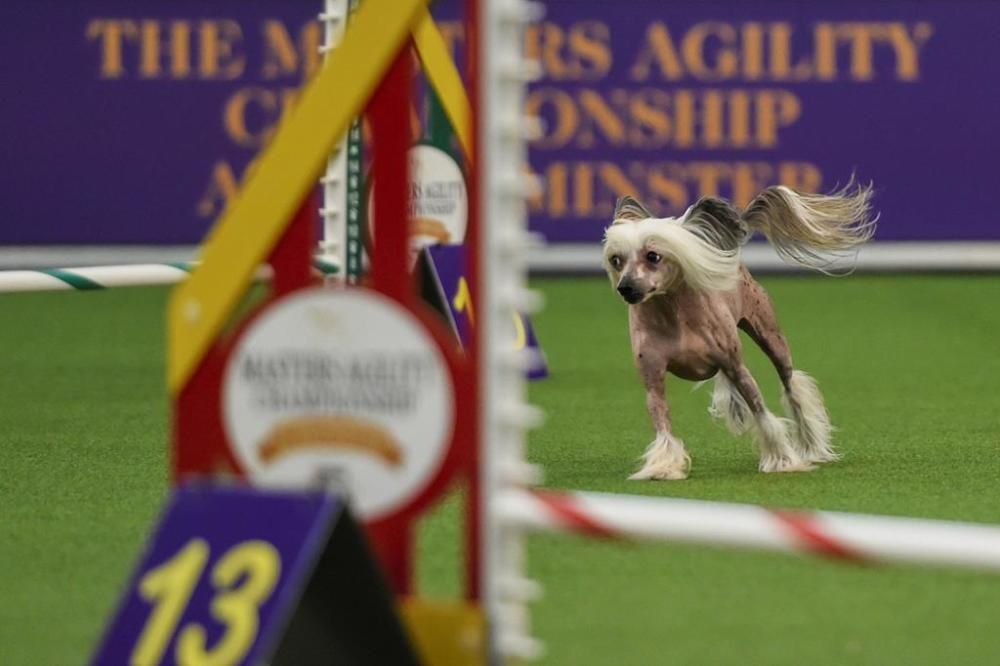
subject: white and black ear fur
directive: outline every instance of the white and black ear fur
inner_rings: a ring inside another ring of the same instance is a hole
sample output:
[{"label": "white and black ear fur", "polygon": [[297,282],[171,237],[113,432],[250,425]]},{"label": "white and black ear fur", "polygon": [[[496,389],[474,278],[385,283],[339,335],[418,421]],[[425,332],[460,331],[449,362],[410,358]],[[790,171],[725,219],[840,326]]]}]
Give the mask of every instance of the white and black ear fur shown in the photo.
[{"label": "white and black ear fur", "polygon": [[692,232],[720,249],[730,251],[737,250],[749,239],[750,230],[739,212],[725,200],[711,197],[702,197],[685,214],[682,224]]},{"label": "white and black ear fur", "polygon": [[643,205],[631,196],[627,195],[618,198],[616,204],[613,219],[613,223],[618,223],[624,221],[637,221],[647,219],[653,217],[652,213]]}]

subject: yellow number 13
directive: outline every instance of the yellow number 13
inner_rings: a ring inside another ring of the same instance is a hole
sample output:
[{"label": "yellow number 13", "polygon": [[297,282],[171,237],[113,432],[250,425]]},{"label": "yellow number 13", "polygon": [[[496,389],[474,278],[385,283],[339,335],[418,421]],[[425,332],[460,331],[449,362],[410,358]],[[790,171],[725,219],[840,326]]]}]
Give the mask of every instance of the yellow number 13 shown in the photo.
[{"label": "yellow number 13", "polygon": [[[257,634],[259,621],[258,608],[271,594],[280,576],[280,555],[270,543],[252,539],[237,545],[227,551],[211,570],[211,582],[216,591],[211,604],[211,615],[227,628],[214,647],[208,648],[205,628],[193,622],[181,627],[176,646],[176,662],[185,666],[207,666],[237,663],[250,648]],[[131,657],[132,666],[149,666],[159,663],[184,610],[187,606],[208,561],[209,547],[204,539],[192,539],[170,560],[143,576],[139,584],[139,594],[155,606]]]}]

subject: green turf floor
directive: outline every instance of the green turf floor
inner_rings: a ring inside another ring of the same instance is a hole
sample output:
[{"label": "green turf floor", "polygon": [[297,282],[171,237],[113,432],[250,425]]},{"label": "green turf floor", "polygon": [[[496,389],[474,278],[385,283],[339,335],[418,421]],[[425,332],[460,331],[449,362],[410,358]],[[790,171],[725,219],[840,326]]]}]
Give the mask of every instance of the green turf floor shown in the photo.
[{"label": "green turf floor", "polygon": [[[826,395],[845,461],[810,474],[761,476],[751,443],[733,438],[705,414],[710,390],[672,379],[668,384],[676,427],[695,459],[691,479],[681,482],[625,482],[651,435],[628,350],[624,307],[600,279],[538,281],[548,306],[535,323],[552,368],[552,378],[532,386],[532,397],[548,412],[548,423],[531,439],[530,456],[545,468],[548,486],[970,520],[1000,523],[1000,307],[1000,277],[766,278],[798,366],[817,376]],[[98,293],[0,296],[0,665],[57,665],[84,663],[166,490],[166,405],[162,377],[163,291],[137,289]],[[784,556],[662,545],[613,544],[546,536],[531,539],[530,574],[544,582],[547,597],[533,608],[534,626],[549,648],[547,663],[570,666],[634,664],[1000,664],[1000,578],[908,568],[854,567]],[[420,576],[424,589],[437,595],[455,591],[456,515],[453,502],[428,522],[421,539]],[[756,350],[749,363],[776,410],[776,377]]]}]

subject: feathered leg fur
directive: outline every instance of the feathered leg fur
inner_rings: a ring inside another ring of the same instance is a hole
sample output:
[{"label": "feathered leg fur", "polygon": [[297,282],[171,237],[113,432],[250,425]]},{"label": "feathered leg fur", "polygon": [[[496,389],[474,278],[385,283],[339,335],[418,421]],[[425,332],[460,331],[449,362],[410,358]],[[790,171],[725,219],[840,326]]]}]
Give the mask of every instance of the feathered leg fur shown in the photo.
[{"label": "feathered leg fur", "polygon": [[[805,463],[824,463],[839,460],[841,456],[833,449],[831,438],[833,429],[815,380],[804,372],[796,370],[791,373],[788,388],[782,393],[782,404],[788,419],[781,419],[768,412],[760,419],[756,419],[747,403],[723,373],[719,373],[716,377],[709,413],[716,419],[724,423],[729,431],[736,435],[742,435],[751,430],[759,446],[775,452],[780,459],[782,447],[779,441],[790,441]],[[767,467],[781,466],[772,461],[767,463]]]},{"label": "feathered leg fur", "polygon": [[823,463],[839,460],[840,456],[832,447],[831,438],[833,428],[816,381],[809,375],[804,372],[796,370],[792,372],[782,399],[784,410],[793,422],[793,434],[797,447],[804,458],[810,462]]},{"label": "feathered leg fur", "polygon": [[712,417],[723,422],[732,434],[741,435],[747,432],[753,424],[753,416],[747,403],[723,373],[719,372],[715,378],[711,404],[708,411]]},{"label": "feathered leg fur", "polygon": [[687,478],[691,461],[682,441],[669,432],[660,432],[656,437],[642,456],[643,463],[641,468],[629,477],[630,480],[682,480]]},{"label": "feathered leg fur", "polygon": [[807,471],[813,468],[808,461],[804,460],[795,447],[790,436],[788,420],[777,417],[767,409],[759,389],[748,369],[741,365],[737,368],[725,370],[727,377],[743,399],[753,418],[750,430],[760,452],[759,469],[764,472],[784,472]]}]

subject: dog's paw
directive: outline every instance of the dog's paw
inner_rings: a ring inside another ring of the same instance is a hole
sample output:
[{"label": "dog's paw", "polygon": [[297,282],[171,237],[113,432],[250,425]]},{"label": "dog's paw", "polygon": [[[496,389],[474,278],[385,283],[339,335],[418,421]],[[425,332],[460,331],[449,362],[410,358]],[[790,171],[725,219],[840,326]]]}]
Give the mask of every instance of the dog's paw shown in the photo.
[{"label": "dog's paw", "polygon": [[645,466],[643,468],[629,476],[627,480],[685,480],[688,476],[688,472],[686,468],[671,468],[667,467],[660,469],[650,469]]},{"label": "dog's paw", "polygon": [[630,476],[628,480],[682,480],[687,478],[690,465],[690,459],[681,440],[668,433],[659,435],[649,446],[643,456],[643,464],[642,468]]},{"label": "dog's paw", "polygon": [[796,455],[780,455],[775,454],[762,456],[759,465],[759,471],[766,473],[799,472],[805,472],[815,470],[816,466],[802,459]]},{"label": "dog's paw", "polygon": [[841,454],[829,448],[812,451],[802,452],[803,458],[809,462],[821,464],[836,462],[842,459]]}]

